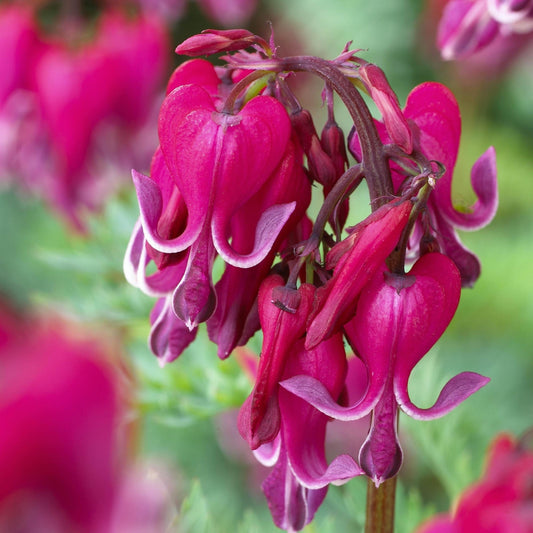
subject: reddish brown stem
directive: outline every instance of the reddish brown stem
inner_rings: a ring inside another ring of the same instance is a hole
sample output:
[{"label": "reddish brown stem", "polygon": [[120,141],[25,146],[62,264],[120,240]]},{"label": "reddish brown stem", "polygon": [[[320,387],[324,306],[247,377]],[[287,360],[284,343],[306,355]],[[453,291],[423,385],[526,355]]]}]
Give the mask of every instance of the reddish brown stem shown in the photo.
[{"label": "reddish brown stem", "polygon": [[394,529],[395,496],[396,488],[396,476],[385,481],[377,488],[371,479],[368,479],[366,515],[365,533],[393,533]]}]

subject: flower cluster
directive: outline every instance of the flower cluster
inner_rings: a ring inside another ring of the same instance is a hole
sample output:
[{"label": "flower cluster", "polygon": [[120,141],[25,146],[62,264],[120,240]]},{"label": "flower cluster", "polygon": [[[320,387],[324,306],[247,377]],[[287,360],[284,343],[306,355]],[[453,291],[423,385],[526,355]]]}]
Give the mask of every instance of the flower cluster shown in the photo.
[{"label": "flower cluster", "polygon": [[[224,53],[222,67],[198,58],[186,61],[172,74],[159,117],[159,146],[153,157],[150,176],[132,171],[141,213],[123,261],[127,280],[158,300],[151,315],[150,346],[162,365],[176,359],[195,336],[202,321],[221,358],[246,343],[257,330],[262,330],[263,343],[252,392],[240,410],[239,430],[260,461],[275,468],[263,485],[276,525],[289,530],[298,530],[311,520],[331,483],[341,483],[364,473],[378,486],[398,472],[403,458],[397,432],[398,411],[418,419],[440,418],[489,381],[474,372],[464,372],[449,380],[431,408],[419,408],[410,401],[407,382],[414,367],[442,335],[456,312],[462,287],[472,286],[481,273],[478,258],[461,244],[455,229],[478,229],[492,220],[497,204],[495,153],[490,147],[472,167],[471,182],[478,201],[472,206],[456,206],[452,198],[452,182],[462,125],[457,104],[449,89],[437,83],[425,83],[413,89],[403,110],[383,71],[347,48],[332,61],[307,56],[279,57],[275,45],[245,30],[208,30],[179,44],[177,53],[192,56]],[[347,422],[372,415],[369,433],[357,456],[341,454],[328,464],[325,451],[326,424],[331,418]],[[303,108],[289,81],[298,72],[310,72],[323,80],[327,120],[319,136],[310,112]],[[360,398],[349,387],[345,338],[362,364],[366,389]],[[364,179],[369,189],[371,214],[350,213],[350,199]],[[347,142],[334,114],[335,92],[346,107],[354,123]],[[323,192],[323,204],[315,216],[309,211],[312,186]],[[381,120],[373,119],[358,87],[369,95],[381,113]],[[220,277],[215,277],[217,259],[224,269]],[[349,216],[358,223],[346,229]],[[348,150],[356,162],[349,164]]]},{"label": "flower cluster", "polygon": [[73,19],[58,20],[54,36],[39,27],[36,13],[28,7],[16,4],[3,6],[0,10],[0,57],[4,72],[0,81],[0,176],[37,191],[45,198],[76,227],[81,228],[80,208],[96,208],[116,181],[117,168],[125,172],[132,163],[147,167],[158,140],[152,131],[160,101],[156,102],[168,63],[168,39],[166,27],[159,19],[148,15],[130,17],[117,10],[104,12],[90,37],[80,38],[91,33],[87,22]]}]

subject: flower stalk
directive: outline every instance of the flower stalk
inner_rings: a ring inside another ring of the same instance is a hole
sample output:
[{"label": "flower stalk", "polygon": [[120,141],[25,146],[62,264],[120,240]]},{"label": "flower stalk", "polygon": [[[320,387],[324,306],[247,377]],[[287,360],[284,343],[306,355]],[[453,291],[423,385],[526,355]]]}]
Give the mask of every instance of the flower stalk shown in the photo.
[{"label": "flower stalk", "polygon": [[393,533],[394,529],[395,501],[396,485],[397,475],[384,482],[377,488],[372,480],[368,478],[367,489],[367,499],[366,514],[365,533]]}]

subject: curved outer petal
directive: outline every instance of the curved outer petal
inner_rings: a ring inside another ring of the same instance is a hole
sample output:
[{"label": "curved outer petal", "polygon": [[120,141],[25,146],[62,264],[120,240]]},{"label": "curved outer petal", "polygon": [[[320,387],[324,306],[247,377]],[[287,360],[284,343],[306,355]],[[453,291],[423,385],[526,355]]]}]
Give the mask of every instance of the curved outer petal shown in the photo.
[{"label": "curved outer petal", "polygon": [[293,212],[296,206],[296,202],[289,203],[270,207],[270,208],[263,212],[256,228],[254,248],[249,254],[244,255],[236,253],[232,246],[228,244],[225,233],[221,233],[223,226],[218,226],[214,219],[212,223],[212,235],[214,244],[217,250],[226,263],[241,268],[249,268],[255,266],[259,263],[267,256],[283,227]]},{"label": "curved outer petal", "polygon": [[[325,444],[327,417],[303,400],[291,394],[286,390],[280,390],[279,401],[282,423],[283,440],[291,468],[298,481],[304,486],[311,489],[319,489],[331,483],[342,483],[364,472],[350,455],[344,454],[337,457],[328,466],[325,454]],[[319,379],[334,398],[338,398],[343,388],[347,370],[346,357],[341,332],[320,344],[311,351],[304,350],[303,339],[294,346],[293,353],[286,366],[285,375],[305,374]]]},{"label": "curved outer petal", "polygon": [[471,182],[478,199],[474,205],[458,211],[452,203],[452,179],[458,151],[461,131],[461,119],[458,105],[451,91],[441,84],[433,82],[427,82],[418,86],[409,94],[404,112],[405,116],[416,123],[420,131],[419,146],[428,159],[440,161],[446,169],[444,175],[439,179],[431,196],[432,203],[442,216],[456,227],[471,230],[481,228],[490,222],[495,214],[498,202],[495,153],[492,147],[487,150],[472,167]]},{"label": "curved outer petal", "polygon": [[129,241],[127,247],[123,262],[123,269],[126,280],[134,287],[139,287],[139,269],[145,267],[146,263],[145,250],[145,241],[140,219],[135,224]]},{"label": "curved outer petal", "polygon": [[432,407],[424,409],[416,407],[409,399],[407,391],[407,384],[399,383],[395,386],[395,392],[396,398],[401,408],[406,414],[415,419],[426,420],[440,418],[452,410],[475,392],[488,383],[490,379],[473,372],[462,372],[448,381],[441,391],[435,403]]},{"label": "curved outer petal", "polygon": [[310,376],[299,375],[280,382],[280,386],[305,401],[324,414],[337,420],[346,421],[356,420],[368,415],[375,406],[382,394],[386,383],[377,380],[372,380],[369,389],[361,399],[351,406],[345,407],[340,405],[333,399],[328,391],[319,380]]},{"label": "curved outer petal", "polygon": [[160,188],[154,180],[132,169],[133,182],[136,190],[140,211],[140,217],[144,234],[146,239],[150,245],[158,251],[165,253],[176,253],[184,250],[190,246],[198,237],[202,229],[203,219],[198,219],[192,226],[189,222],[185,231],[177,237],[172,239],[166,239],[159,235],[158,230],[158,223],[162,215],[164,202]]},{"label": "curved outer petal", "polygon": [[279,434],[274,440],[264,444],[260,446],[252,452],[255,458],[264,466],[271,467],[275,465],[280,457],[280,453],[282,445],[281,439]]},{"label": "curved outer petal", "polygon": [[336,261],[333,277],[317,292],[318,310],[308,328],[306,342],[306,349],[312,348],[338,330],[353,317],[360,292],[396,246],[411,211],[411,203],[407,200],[390,202],[372,214],[370,222],[352,233],[349,237],[332,248],[326,261],[331,262],[331,257],[340,256]]},{"label": "curved outer petal", "polygon": [[[489,147],[485,153],[476,161],[471,170],[471,183],[474,191],[478,198],[474,205],[464,212],[455,209],[451,210],[442,210],[444,215],[455,227],[471,231],[481,228],[490,223],[496,213],[498,205],[498,197],[496,155],[493,147]],[[438,194],[434,199],[440,209],[440,197]]]},{"label": "curved outer petal", "polygon": [[164,365],[175,360],[195,338],[197,333],[197,328],[190,330],[174,313],[172,307],[172,302],[170,297],[165,297],[158,300],[151,313],[151,319],[152,327],[150,333],[148,342],[151,350],[158,358],[160,366]]},{"label": "curved outer petal", "polygon": [[168,266],[149,275],[146,274],[146,268],[150,261],[146,250],[147,245],[140,221],[136,222],[125,255],[123,265],[124,273],[127,281],[133,286],[138,288],[146,294],[150,296],[160,297],[171,293],[179,283],[183,276],[185,270],[186,262],[185,258],[179,263]]}]

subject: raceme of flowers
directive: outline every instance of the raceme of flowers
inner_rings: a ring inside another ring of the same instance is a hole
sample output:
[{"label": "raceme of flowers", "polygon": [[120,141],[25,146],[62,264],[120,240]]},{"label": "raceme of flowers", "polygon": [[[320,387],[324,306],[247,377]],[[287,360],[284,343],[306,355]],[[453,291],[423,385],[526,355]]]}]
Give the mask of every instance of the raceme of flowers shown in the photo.
[{"label": "raceme of flowers", "polygon": [[[179,44],[177,53],[192,56],[223,53],[221,67],[199,58],[185,61],[171,76],[159,117],[159,147],[154,154],[149,176],[132,171],[140,209],[123,264],[128,281],[157,300],[151,315],[150,346],[162,365],[178,358],[196,336],[199,324],[206,322],[209,338],[218,345],[218,354],[223,359],[260,329],[264,335],[261,356],[254,368],[255,384],[239,415],[239,430],[260,461],[274,468],[263,486],[276,525],[292,532],[311,522],[331,483],[343,483],[354,476],[367,475],[377,486],[397,473],[403,460],[397,429],[398,411],[420,420],[441,417],[489,381],[474,372],[463,372],[446,383],[432,408],[419,408],[409,398],[408,384],[411,371],[444,333],[458,306],[461,288],[473,285],[481,273],[479,259],[461,244],[455,229],[480,229],[493,218],[497,205],[495,150],[489,148],[472,166],[471,181],[478,200],[471,206],[455,206],[451,190],[461,131],[459,108],[449,89],[437,83],[424,83],[413,89],[403,110],[383,71],[347,47],[332,61],[310,56],[278,57],[275,44],[245,30],[206,31]],[[369,433],[359,452],[350,449],[327,463],[325,449],[328,420],[356,420],[371,414]],[[303,108],[289,81],[298,72],[308,72],[322,79],[327,121],[319,136],[311,113]],[[345,339],[366,369],[364,394],[349,391]],[[350,200],[364,179],[369,189],[371,214],[350,212]],[[334,94],[349,112],[354,124],[347,141],[335,119]],[[324,194],[318,214],[308,211],[313,186]],[[360,91],[366,92],[381,112],[381,120],[373,119]],[[218,280],[213,273],[215,259],[224,266]],[[348,215],[358,223],[345,228]],[[356,162],[349,163],[348,150]]]}]

